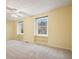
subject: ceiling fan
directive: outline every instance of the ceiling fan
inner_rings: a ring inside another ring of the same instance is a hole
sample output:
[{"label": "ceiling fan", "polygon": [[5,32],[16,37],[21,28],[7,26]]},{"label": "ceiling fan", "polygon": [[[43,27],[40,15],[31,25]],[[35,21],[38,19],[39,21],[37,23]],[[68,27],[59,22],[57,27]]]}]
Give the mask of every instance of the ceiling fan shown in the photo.
[{"label": "ceiling fan", "polygon": [[6,8],[7,12],[8,13],[9,13],[11,17],[18,19],[20,19],[26,16],[26,13],[23,11],[21,11],[15,8],[12,8],[7,6]]}]

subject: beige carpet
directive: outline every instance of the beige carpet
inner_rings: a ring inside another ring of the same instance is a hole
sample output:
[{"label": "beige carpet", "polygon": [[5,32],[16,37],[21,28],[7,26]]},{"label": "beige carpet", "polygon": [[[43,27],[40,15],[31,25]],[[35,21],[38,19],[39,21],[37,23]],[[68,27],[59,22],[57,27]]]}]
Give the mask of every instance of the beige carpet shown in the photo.
[{"label": "beige carpet", "polygon": [[7,40],[6,54],[6,59],[72,59],[71,56],[71,51],[61,49],[51,48],[39,45],[27,43],[20,41],[13,40],[9,40],[8,42]]}]

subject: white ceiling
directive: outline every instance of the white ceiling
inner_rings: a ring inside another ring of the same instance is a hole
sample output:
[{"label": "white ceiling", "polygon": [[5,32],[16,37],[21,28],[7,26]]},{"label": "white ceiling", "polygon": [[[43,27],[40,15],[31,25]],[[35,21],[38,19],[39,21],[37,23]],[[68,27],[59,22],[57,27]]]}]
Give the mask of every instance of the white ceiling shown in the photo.
[{"label": "white ceiling", "polygon": [[[6,0],[7,2],[7,7],[12,8],[14,8],[18,10],[19,11],[21,11],[25,13],[25,16],[30,16],[42,13],[49,11],[49,10],[57,8],[68,5],[69,3],[70,5],[72,0]],[[10,16],[10,11],[7,11],[7,15],[8,15],[7,18],[10,18],[8,16]]]}]

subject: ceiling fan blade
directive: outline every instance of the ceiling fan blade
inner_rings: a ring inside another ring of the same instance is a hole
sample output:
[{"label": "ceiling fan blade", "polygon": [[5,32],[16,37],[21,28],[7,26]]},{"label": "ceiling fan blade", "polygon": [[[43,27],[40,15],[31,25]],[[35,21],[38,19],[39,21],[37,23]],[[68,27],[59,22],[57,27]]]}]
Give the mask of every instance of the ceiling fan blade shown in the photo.
[{"label": "ceiling fan blade", "polygon": [[14,11],[18,10],[16,8],[12,8],[7,6],[6,9]]}]

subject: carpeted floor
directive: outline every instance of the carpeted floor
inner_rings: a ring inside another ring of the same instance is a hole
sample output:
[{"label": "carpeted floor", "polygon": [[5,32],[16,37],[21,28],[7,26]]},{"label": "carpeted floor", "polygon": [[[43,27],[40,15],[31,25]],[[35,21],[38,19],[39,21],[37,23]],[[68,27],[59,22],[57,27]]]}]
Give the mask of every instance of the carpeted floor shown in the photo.
[{"label": "carpeted floor", "polygon": [[27,43],[20,41],[13,40],[9,40],[8,42],[7,40],[6,54],[6,59],[72,59],[71,56],[72,58],[71,54],[72,55],[71,51],[62,49],[51,48],[39,45]]}]

